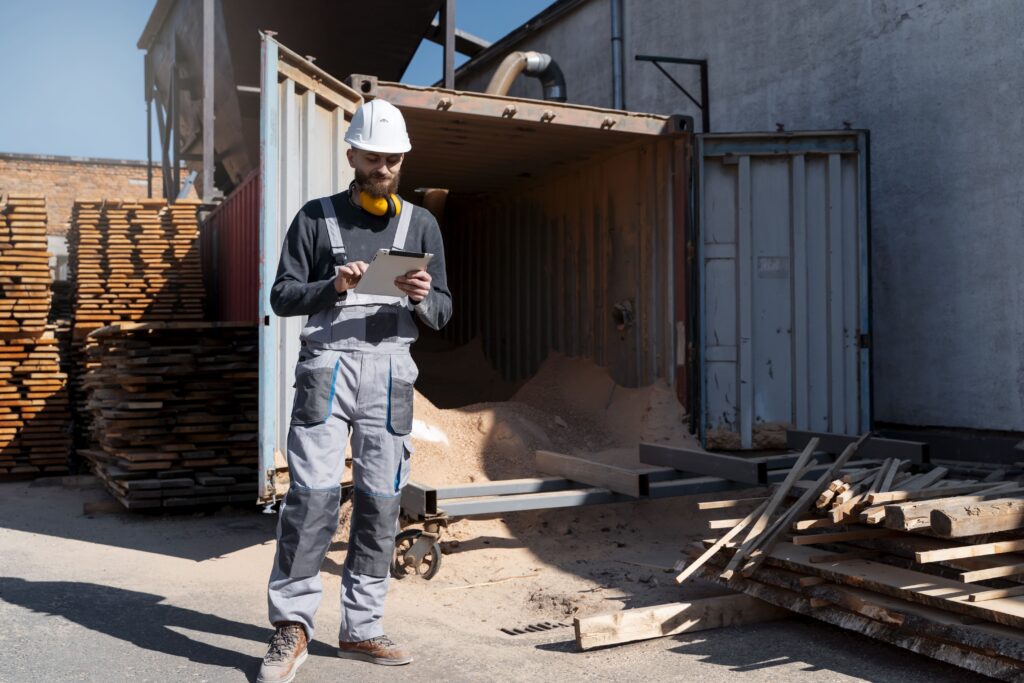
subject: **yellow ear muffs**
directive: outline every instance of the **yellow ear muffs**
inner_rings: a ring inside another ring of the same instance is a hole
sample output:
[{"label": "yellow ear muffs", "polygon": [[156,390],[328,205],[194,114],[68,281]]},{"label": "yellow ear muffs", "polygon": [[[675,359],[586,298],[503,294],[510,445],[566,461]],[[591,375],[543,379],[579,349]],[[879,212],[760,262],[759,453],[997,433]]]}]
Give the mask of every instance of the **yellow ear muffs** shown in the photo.
[{"label": "yellow ear muffs", "polygon": [[359,196],[359,202],[361,207],[368,212],[374,215],[392,217],[399,215],[401,210],[401,202],[397,195],[390,194],[382,198],[378,197],[374,197],[364,191],[360,191]]}]

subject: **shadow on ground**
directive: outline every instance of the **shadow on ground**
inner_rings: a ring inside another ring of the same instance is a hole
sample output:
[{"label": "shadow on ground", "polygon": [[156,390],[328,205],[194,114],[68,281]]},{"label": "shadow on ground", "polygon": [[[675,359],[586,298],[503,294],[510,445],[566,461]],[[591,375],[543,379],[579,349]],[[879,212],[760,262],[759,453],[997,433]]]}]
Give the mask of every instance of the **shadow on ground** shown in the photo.
[{"label": "shadow on ground", "polygon": [[[0,600],[46,615],[59,616],[93,631],[105,634],[147,650],[184,658],[196,663],[236,670],[252,679],[259,667],[259,660],[249,655],[198,641],[180,633],[180,629],[267,643],[272,630],[164,603],[162,596],[89,583],[67,581],[37,582],[9,577],[0,577]],[[326,644],[315,641],[310,646],[310,654],[332,656],[334,652]]]},{"label": "shadow on ground", "polygon": [[70,489],[59,485],[59,480],[38,480],[32,483],[22,482],[0,483],[0,528],[51,536],[154,553],[198,562],[227,555],[242,549],[274,540],[277,515],[260,515],[259,508],[245,509],[240,507],[215,509],[211,511],[152,514],[130,513],[126,511],[97,514],[85,514],[85,503],[112,500],[102,489]]}]

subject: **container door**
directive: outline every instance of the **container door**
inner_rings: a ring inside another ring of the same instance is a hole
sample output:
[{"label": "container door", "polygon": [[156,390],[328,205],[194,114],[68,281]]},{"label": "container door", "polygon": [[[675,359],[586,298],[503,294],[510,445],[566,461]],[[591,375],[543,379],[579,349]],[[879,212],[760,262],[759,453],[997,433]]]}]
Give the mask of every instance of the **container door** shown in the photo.
[{"label": "container door", "polygon": [[784,442],[786,428],[849,434],[865,432],[871,424],[870,389],[867,134],[859,130],[821,133],[704,135],[698,139],[699,249],[700,437],[708,448],[773,448]]},{"label": "container door", "polygon": [[305,321],[304,317],[277,318],[270,308],[270,289],[274,281],[282,243],[292,219],[306,201],[341,191],[352,181],[351,169],[345,157],[344,136],[353,113],[363,101],[358,93],[265,34],[262,38],[260,147],[261,193],[259,227],[260,234],[259,327],[260,359],[259,376],[260,432],[259,452],[263,476],[259,483],[259,497],[261,501],[272,500],[279,492],[275,488],[275,470],[283,465],[293,394],[294,367],[298,356],[299,335]]}]

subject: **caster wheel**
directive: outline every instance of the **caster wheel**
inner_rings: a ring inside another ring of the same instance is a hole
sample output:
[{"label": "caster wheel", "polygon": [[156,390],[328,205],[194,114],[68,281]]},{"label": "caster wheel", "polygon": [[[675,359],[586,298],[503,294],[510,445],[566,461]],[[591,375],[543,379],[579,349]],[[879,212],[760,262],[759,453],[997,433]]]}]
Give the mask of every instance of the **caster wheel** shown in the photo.
[{"label": "caster wheel", "polygon": [[396,536],[395,555],[391,568],[391,575],[397,579],[403,579],[409,576],[418,576],[423,579],[428,580],[434,577],[440,568],[442,555],[439,542],[435,541],[428,547],[418,563],[415,556],[410,552],[423,535],[423,531],[418,529],[410,529],[401,532]]}]

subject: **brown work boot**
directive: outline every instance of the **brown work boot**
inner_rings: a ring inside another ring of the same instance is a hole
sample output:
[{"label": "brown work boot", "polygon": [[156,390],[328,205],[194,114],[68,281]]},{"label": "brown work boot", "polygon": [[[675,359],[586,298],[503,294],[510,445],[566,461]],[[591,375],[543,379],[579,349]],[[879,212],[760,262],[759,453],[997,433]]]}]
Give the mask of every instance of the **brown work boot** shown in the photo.
[{"label": "brown work boot", "polygon": [[401,649],[387,636],[379,636],[374,638],[356,642],[339,642],[338,656],[342,658],[359,660],[386,666],[395,666],[408,664],[413,661],[413,657]]},{"label": "brown work boot", "polygon": [[308,637],[302,625],[294,622],[275,624],[276,630],[270,641],[269,648],[263,660],[256,683],[290,683],[294,678],[299,668],[307,658]]}]

